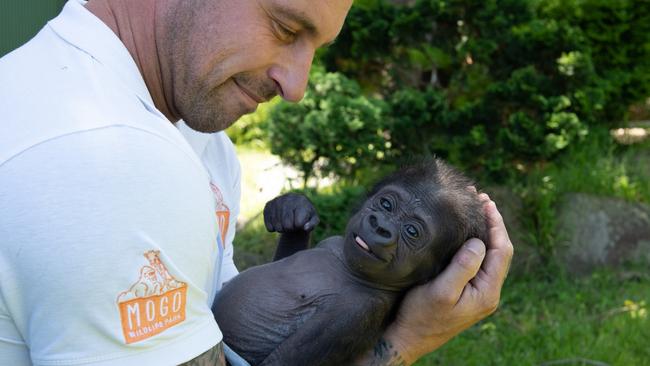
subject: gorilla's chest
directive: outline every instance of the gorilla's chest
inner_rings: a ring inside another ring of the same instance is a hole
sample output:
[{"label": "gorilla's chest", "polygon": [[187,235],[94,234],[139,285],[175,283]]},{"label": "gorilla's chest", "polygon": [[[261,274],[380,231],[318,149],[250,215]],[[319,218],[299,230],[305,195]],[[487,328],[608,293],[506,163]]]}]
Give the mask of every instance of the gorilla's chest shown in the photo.
[{"label": "gorilla's chest", "polygon": [[[293,256],[283,261],[253,268],[242,273],[234,279],[221,291],[215,303],[215,316],[218,324],[224,334],[224,341],[239,354],[253,364],[259,364],[283,342],[299,331],[303,332],[311,327],[322,327],[324,316],[335,317],[337,321],[352,324],[363,324],[363,328],[380,332],[387,313],[390,311],[391,301],[382,293],[361,287],[350,281],[350,277],[341,271],[339,259],[318,251],[311,253],[306,252]],[[318,341],[327,342],[328,334],[321,334]],[[376,335],[366,335],[372,339]],[[305,342],[314,342],[305,338]]]}]

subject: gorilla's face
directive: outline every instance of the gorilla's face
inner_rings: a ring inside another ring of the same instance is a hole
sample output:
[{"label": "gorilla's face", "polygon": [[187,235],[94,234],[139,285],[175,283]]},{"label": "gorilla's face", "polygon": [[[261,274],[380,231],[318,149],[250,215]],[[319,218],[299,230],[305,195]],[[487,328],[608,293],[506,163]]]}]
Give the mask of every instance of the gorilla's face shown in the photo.
[{"label": "gorilla's face", "polygon": [[430,276],[434,269],[436,260],[432,246],[437,244],[442,239],[437,226],[436,216],[441,212],[435,208],[432,200],[419,197],[430,197],[431,193],[422,188],[414,187],[405,188],[395,183],[384,187],[366,201],[358,212],[350,220],[346,229],[344,249],[345,260],[352,271],[366,280],[393,288],[405,288]]}]

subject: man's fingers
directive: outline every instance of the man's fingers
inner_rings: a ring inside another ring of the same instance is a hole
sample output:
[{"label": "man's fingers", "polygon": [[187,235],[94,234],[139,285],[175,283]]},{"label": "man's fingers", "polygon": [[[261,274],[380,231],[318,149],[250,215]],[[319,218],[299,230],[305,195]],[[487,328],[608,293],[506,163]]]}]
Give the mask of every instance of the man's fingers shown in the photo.
[{"label": "man's fingers", "polygon": [[435,278],[433,283],[434,289],[438,296],[442,297],[441,300],[454,305],[458,300],[467,284],[478,272],[481,267],[481,264],[485,256],[486,250],[485,246],[481,240],[474,238],[469,240],[461,247],[445,270],[439,276]]},{"label": "man's fingers", "polygon": [[483,266],[484,273],[489,277],[487,280],[490,285],[496,286],[500,289],[508,270],[513,254],[513,246],[508,236],[503,219],[494,202],[490,201],[485,206],[488,221],[489,235],[488,251]]}]

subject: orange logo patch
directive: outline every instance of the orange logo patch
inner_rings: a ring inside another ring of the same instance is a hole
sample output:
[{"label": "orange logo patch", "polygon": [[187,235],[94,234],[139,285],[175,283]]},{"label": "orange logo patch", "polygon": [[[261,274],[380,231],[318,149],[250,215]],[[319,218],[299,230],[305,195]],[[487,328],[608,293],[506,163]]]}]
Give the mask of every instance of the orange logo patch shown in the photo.
[{"label": "orange logo patch", "polygon": [[169,273],[159,257],[159,251],[150,250],[143,254],[150,264],[141,267],[139,278],[128,290],[119,294],[117,300],[125,342],[128,344],[149,338],[185,320],[185,313],[187,293],[187,284],[177,280]]},{"label": "orange logo patch", "polygon": [[217,222],[219,230],[221,237],[221,243],[225,248],[226,238],[227,232],[228,232],[230,216],[230,209],[224,202],[223,196],[221,192],[215,184],[211,183],[210,184],[211,189],[215,197],[216,205],[216,210]]}]

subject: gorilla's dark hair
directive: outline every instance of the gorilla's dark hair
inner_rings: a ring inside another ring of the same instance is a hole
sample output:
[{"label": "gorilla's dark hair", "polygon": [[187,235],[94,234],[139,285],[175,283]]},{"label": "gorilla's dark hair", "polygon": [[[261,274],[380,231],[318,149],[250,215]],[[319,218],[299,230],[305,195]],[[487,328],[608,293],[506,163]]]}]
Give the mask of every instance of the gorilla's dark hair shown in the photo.
[{"label": "gorilla's dark hair", "polygon": [[444,245],[433,245],[431,253],[435,259],[432,270],[421,274],[421,278],[427,280],[437,275],[447,266],[453,256],[466,240],[473,238],[478,238],[486,242],[487,238],[487,225],[483,207],[476,193],[470,190],[469,186],[476,186],[472,180],[438,158],[429,158],[413,162],[401,168],[377,182],[368,194],[367,198],[371,197],[384,187],[388,185],[398,185],[412,188],[417,192],[424,192],[428,197],[417,197],[428,202],[428,206],[437,209],[434,213],[440,231],[437,241],[448,244]]}]

